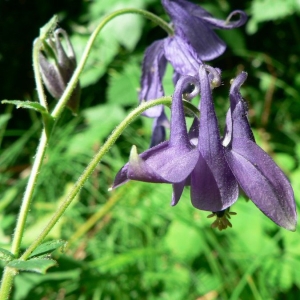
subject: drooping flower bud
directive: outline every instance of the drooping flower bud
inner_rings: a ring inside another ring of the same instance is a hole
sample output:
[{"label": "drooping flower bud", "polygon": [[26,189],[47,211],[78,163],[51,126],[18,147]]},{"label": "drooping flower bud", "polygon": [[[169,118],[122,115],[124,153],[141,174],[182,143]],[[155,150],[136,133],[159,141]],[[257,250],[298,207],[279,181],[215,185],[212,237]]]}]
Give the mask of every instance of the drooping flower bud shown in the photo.
[{"label": "drooping flower bud", "polygon": [[[76,59],[73,47],[65,30],[60,28],[55,30],[51,36],[44,43],[44,47],[39,55],[40,68],[43,80],[46,87],[50,94],[57,100],[61,97],[76,68]],[[80,99],[80,86],[78,82],[67,104],[68,108],[75,114],[77,113]],[[64,38],[66,45],[66,52],[60,39],[60,35]]]}]

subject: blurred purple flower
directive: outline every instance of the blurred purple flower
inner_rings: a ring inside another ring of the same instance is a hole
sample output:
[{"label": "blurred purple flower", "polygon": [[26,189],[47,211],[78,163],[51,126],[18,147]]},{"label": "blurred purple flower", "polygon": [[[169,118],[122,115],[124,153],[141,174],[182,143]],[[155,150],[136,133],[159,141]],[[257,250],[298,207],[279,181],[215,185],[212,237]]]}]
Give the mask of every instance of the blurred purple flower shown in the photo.
[{"label": "blurred purple flower", "polygon": [[[247,16],[242,10],[236,10],[230,13],[226,20],[220,20],[215,18],[209,13],[198,5],[185,0],[162,0],[162,3],[166,11],[169,15],[172,21],[173,27],[174,25],[175,36],[184,38],[199,56],[202,61],[209,61],[222,55],[226,48],[225,44],[217,35],[214,31],[214,29],[231,29],[239,27],[245,24],[247,20]],[[230,21],[236,15],[240,16],[238,21]]]},{"label": "blurred purple flower", "polygon": [[[169,15],[174,29],[174,35],[155,42],[148,47],[145,53],[143,64],[141,82],[141,90],[139,96],[140,102],[156,99],[164,95],[162,80],[165,72],[167,61],[173,66],[175,73],[174,77],[176,82],[180,76],[185,75],[198,76],[198,70],[203,61],[211,60],[221,55],[225,50],[226,46],[224,42],[214,33],[214,29],[231,29],[241,26],[246,22],[247,18],[245,13],[239,10],[231,12],[226,21],[213,18],[210,14],[199,6],[188,1],[182,0],[177,0],[173,1],[167,0],[162,0],[162,4]],[[151,146],[155,145],[165,139],[165,128],[160,124],[167,124],[167,120],[165,117],[163,122],[154,121],[152,142]],[[157,106],[146,111],[143,115],[153,118],[164,117],[163,106]],[[229,22],[233,15],[239,15],[240,19],[234,22]],[[157,126],[162,126],[158,129],[157,130]]]}]

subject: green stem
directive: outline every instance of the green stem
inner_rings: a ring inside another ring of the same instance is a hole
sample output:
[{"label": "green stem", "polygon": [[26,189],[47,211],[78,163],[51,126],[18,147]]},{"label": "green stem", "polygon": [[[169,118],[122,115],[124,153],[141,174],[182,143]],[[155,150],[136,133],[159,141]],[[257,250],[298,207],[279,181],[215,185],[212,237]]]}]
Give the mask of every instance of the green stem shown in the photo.
[{"label": "green stem", "polygon": [[[24,232],[27,216],[29,211],[34,189],[39,172],[43,161],[47,146],[47,137],[44,129],[43,129],[37,151],[32,168],[23,198],[13,237],[11,248],[11,253],[18,257],[21,243]],[[38,96],[40,102],[47,110],[47,105],[46,98],[44,93],[40,70],[39,69],[39,53],[41,45],[40,39],[39,38],[34,41],[33,52],[33,66]],[[5,267],[3,274],[2,279],[0,290],[0,299],[8,299],[12,288],[13,282],[14,277],[17,273],[15,269],[9,267]]]},{"label": "green stem", "polygon": [[41,105],[45,107],[48,111],[48,107],[46,99],[44,92],[42,80],[40,75],[39,62],[39,54],[41,46],[41,42],[40,38],[36,38],[38,39],[35,39],[33,49],[33,66],[35,77],[36,86],[38,94],[38,97]]},{"label": "green stem", "polygon": [[32,252],[42,243],[44,239],[60,218],[76,196],[103,157],[109,150],[128,125],[145,110],[157,105],[167,105],[171,103],[171,97],[165,97],[152,101],[143,103],[134,110],[120,123],[109,137],[97,154],[94,157],[77,181],[68,195],[66,199],[61,205],[55,213],[52,218],[35,241],[33,242],[20,258],[20,259],[24,260],[28,259]]},{"label": "green stem", "polygon": [[1,282],[0,299],[1,300],[5,300],[9,299],[10,294],[13,283],[14,276],[17,274],[16,270],[9,267],[5,267],[3,274],[3,278]]},{"label": "green stem", "polygon": [[130,13],[137,14],[141,15],[148,19],[149,19],[157,24],[166,31],[169,35],[173,35],[173,29],[163,20],[157,16],[149,12],[144,10],[131,8],[124,9],[118,10],[106,16],[100,23],[94,31],[90,37],[81,59],[67,87],[56,106],[51,115],[56,119],[62,112],[73,91],[76,86],[79,79],[79,75],[80,75],[84,67],[90,52],[93,44],[96,38],[99,33],[108,22],[114,18],[121,15]]},{"label": "green stem", "polygon": [[16,227],[15,229],[14,236],[12,243],[11,252],[17,257],[19,253],[20,247],[21,242],[24,230],[28,212],[29,210],[33,193],[35,184],[42,164],[46,149],[47,145],[47,138],[44,130],[43,129],[42,134],[35,158],[30,175],[23,198]]},{"label": "green stem", "polygon": [[[146,103],[135,110],[122,122],[116,130],[109,138],[106,143],[92,161],[78,180],[75,185],[69,196],[62,205],[37,239],[20,258],[26,260],[37,246],[41,243],[72,201],[103,156],[110,148],[114,143],[117,138],[131,121],[143,111],[153,106],[170,102],[170,98],[163,98],[152,102]],[[129,8],[116,11],[105,17],[101,23],[97,27],[91,36],[86,47],[81,60],[72,77],[67,87],[52,113],[53,118],[58,118],[61,114],[72,92],[76,86],[90,52],[93,44],[98,34],[105,25],[112,19],[120,15],[130,13],[139,14],[155,22],[164,29],[167,33],[172,35],[173,31],[169,25],[160,18],[153,14],[143,10]],[[12,244],[11,252],[17,257],[20,250],[20,246],[30,205],[36,181],[45,153],[47,146],[47,137],[44,129],[43,131],[40,142],[26,189],[24,195],[16,227]],[[39,38],[35,40],[33,50],[33,65],[37,90],[40,103],[47,109],[47,103],[40,74],[39,65],[39,53],[41,45],[41,40]],[[3,274],[0,292],[0,299],[8,299],[12,287],[15,270],[6,266]]]},{"label": "green stem", "polygon": [[[31,202],[35,184],[43,160],[47,145],[47,138],[44,130],[43,130],[39,145],[37,151],[32,169],[25,192],[23,198],[13,238],[11,249],[11,253],[18,257],[20,246],[24,231],[27,217]],[[0,300],[8,299],[13,283],[13,279],[16,274],[16,270],[5,266],[5,268],[2,279],[0,291]]]},{"label": "green stem", "polygon": [[[24,231],[27,217],[31,202],[35,184],[41,167],[47,146],[47,138],[44,130],[43,129],[40,141],[34,161],[26,189],[23,197],[18,219],[15,230],[11,248],[11,253],[17,257],[20,250],[20,246]],[[44,93],[43,88],[41,77],[40,75],[38,58],[40,47],[40,40],[36,39],[34,43],[33,50],[33,65],[35,77],[36,84],[39,98],[42,105],[47,109],[47,104]]]}]

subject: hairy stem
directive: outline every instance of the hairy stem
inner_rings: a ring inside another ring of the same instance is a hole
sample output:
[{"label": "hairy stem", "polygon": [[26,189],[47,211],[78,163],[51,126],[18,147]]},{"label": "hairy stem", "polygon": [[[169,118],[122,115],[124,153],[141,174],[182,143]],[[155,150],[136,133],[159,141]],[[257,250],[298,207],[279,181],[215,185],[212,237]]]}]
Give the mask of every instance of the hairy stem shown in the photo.
[{"label": "hairy stem", "polygon": [[55,213],[52,218],[35,241],[33,242],[20,258],[20,259],[25,260],[29,257],[34,250],[42,243],[44,239],[60,218],[79,192],[89,177],[95,169],[103,157],[109,150],[114,144],[117,139],[122,133],[129,124],[145,110],[154,106],[164,104],[162,105],[166,105],[171,103],[171,97],[165,97],[152,101],[143,103],[130,113],[116,128],[112,133],[99,151],[94,157],[89,164],[77,181],[68,195],[66,199],[61,205]]},{"label": "hairy stem", "polygon": [[168,34],[173,35],[173,29],[163,20],[157,16],[149,12],[144,10],[131,8],[124,9],[118,10],[106,16],[100,23],[96,28],[90,37],[90,38],[84,51],[81,59],[68,85],[55,108],[52,113],[53,118],[57,118],[61,114],[69,98],[76,86],[79,79],[79,75],[80,75],[84,67],[90,52],[93,44],[97,36],[106,24],[114,18],[121,15],[130,13],[137,14],[141,15],[150,20],[154,22],[164,29]]},{"label": "hairy stem", "polygon": [[48,107],[46,99],[44,92],[42,80],[40,73],[39,64],[39,53],[41,46],[41,42],[40,38],[38,38],[34,40],[33,51],[33,66],[35,77],[35,81],[38,94],[38,98],[41,105],[48,109]]},{"label": "hairy stem", "polygon": [[[43,240],[62,215],[72,201],[103,156],[110,148],[118,137],[129,123],[144,110],[153,106],[171,102],[166,97],[150,104],[149,103],[139,107],[126,118],[127,123],[123,121],[94,158],[76,183],[68,197],[55,214],[49,223],[35,241],[20,258],[26,260],[32,252]],[[118,16],[129,13],[139,14],[151,20],[163,28],[169,34],[173,34],[172,28],[163,20],[157,16],[149,12],[139,9],[130,8],[119,10],[110,14],[103,19],[92,34],[90,38],[80,61],[68,85],[61,98],[58,102],[51,115],[56,119],[60,116],[76,85],[89,55],[94,42],[97,36],[102,29],[109,21]],[[25,225],[31,202],[34,188],[45,153],[47,146],[47,136],[44,128],[39,144],[33,166],[26,189],[24,194],[12,244],[11,252],[18,258],[22,238],[24,231]],[[39,68],[39,52],[41,45],[41,39],[37,38],[34,43],[33,52],[33,65],[39,100],[42,105],[47,109],[47,104]],[[0,299],[8,299],[10,294],[13,283],[13,279],[16,273],[14,269],[6,267],[3,274],[0,291]]]}]

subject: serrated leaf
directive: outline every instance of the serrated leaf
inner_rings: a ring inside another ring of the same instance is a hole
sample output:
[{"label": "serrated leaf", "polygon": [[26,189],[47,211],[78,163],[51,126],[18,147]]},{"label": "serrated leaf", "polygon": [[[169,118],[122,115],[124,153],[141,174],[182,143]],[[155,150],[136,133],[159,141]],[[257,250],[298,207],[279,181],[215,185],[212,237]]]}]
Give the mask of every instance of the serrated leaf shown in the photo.
[{"label": "serrated leaf", "polygon": [[0,249],[0,260],[3,261],[7,261],[5,262],[12,261],[15,257],[12,253],[5,249],[1,248]]},{"label": "serrated leaf", "polygon": [[140,66],[138,63],[130,61],[124,68],[121,73],[115,71],[110,73],[109,86],[107,93],[108,102],[116,104],[125,105],[138,105],[138,90],[140,86]]},{"label": "serrated leaf", "polygon": [[4,100],[0,102],[3,104],[11,104],[16,105],[17,108],[23,108],[32,109],[41,113],[46,132],[47,137],[49,137],[51,133],[54,124],[54,120],[52,116],[47,112],[46,108],[41,105],[40,103],[36,102],[27,101],[15,100]]},{"label": "serrated leaf", "polygon": [[11,104],[16,105],[17,108],[24,108],[33,109],[43,114],[43,113],[47,113],[47,111],[40,103],[36,102],[29,101],[15,100],[4,100],[3,99],[2,104]]},{"label": "serrated leaf", "polygon": [[36,272],[37,273],[45,274],[48,269],[58,264],[57,263],[56,261],[52,259],[42,258],[33,258],[35,259],[27,260],[28,261],[16,260],[11,261],[6,265],[8,266],[16,269],[22,271]]},{"label": "serrated leaf", "polygon": [[30,258],[34,257],[35,256],[46,254],[50,254],[51,253],[55,250],[66,245],[67,242],[63,240],[52,240],[54,241],[49,241],[44,243],[40,245],[34,250],[30,256]]}]

